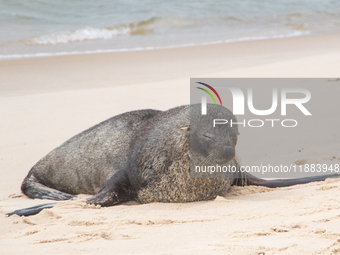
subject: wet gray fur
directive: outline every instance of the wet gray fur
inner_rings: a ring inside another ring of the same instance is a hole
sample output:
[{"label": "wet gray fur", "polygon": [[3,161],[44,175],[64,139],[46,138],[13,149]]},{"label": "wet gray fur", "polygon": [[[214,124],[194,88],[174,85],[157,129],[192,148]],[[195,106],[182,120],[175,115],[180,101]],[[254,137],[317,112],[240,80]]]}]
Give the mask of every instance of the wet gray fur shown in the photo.
[{"label": "wet gray fur", "polygon": [[228,109],[220,106],[208,105],[209,116],[200,116],[200,105],[191,106],[187,105],[174,108],[167,111],[143,110],[125,113],[111,118],[73,137],[41,159],[30,171],[22,185],[22,190],[28,197],[60,200],[71,199],[72,195],[82,193],[95,195],[87,202],[108,206],[131,200],[135,200],[142,203],[157,202],[187,202],[213,199],[218,195],[225,195],[235,178],[235,174],[224,174],[223,178],[190,178],[190,164],[206,164],[215,163],[238,165],[234,157],[225,157],[224,146],[235,148],[238,134],[237,127],[232,128],[227,125],[221,125],[217,128],[212,128],[212,118],[236,119]]}]

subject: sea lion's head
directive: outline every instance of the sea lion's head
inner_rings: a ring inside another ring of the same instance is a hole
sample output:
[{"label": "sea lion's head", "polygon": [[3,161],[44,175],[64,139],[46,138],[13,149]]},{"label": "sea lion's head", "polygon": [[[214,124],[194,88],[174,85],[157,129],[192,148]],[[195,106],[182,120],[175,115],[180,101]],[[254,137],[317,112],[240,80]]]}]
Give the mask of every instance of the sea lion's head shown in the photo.
[{"label": "sea lion's head", "polygon": [[190,110],[190,123],[188,130],[190,133],[190,155],[192,164],[203,166],[205,165],[218,164],[223,165],[233,160],[236,154],[235,149],[237,141],[238,131],[237,124],[230,125],[236,122],[236,119],[230,110],[222,106],[210,104],[207,105],[207,115],[201,115],[201,104],[196,105],[191,105]]}]

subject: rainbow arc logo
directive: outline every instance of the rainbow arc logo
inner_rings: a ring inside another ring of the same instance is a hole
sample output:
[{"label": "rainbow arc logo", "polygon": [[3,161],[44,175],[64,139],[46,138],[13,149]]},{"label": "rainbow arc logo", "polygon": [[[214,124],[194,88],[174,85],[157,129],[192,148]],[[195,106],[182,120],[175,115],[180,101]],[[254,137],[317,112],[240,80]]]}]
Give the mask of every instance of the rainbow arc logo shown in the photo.
[{"label": "rainbow arc logo", "polygon": [[[206,94],[202,95],[201,107],[202,111],[201,112],[202,115],[206,115],[207,113],[207,101]],[[211,86],[207,84],[201,82],[197,82],[197,83],[202,85],[206,87],[212,91],[218,98],[221,105],[222,107],[222,102],[220,97],[216,90]],[[213,100],[215,104],[216,105],[217,105],[216,101],[212,93],[208,90],[200,87],[195,87],[198,89],[205,91]]]},{"label": "rainbow arc logo", "polygon": [[[220,97],[216,90],[211,86],[207,84],[201,82],[197,82],[197,83],[205,86],[211,90],[218,98],[221,105],[222,107],[222,102]],[[199,87],[196,88],[204,91],[205,91],[213,100],[215,104],[216,105],[217,105],[216,101],[214,97],[211,92],[210,92],[206,89]],[[206,101],[205,99],[204,101]]]}]

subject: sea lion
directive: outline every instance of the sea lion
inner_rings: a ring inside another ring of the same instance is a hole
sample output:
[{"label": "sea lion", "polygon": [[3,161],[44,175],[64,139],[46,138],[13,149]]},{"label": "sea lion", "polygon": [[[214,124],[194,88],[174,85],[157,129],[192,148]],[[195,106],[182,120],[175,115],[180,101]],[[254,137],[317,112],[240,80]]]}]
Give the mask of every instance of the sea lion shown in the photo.
[{"label": "sea lion", "polygon": [[[238,130],[237,125],[224,125],[212,126],[212,119],[224,119],[236,121],[235,115],[223,106],[208,104],[208,115],[201,115],[201,105],[190,105],[180,106],[166,111],[144,110],[129,112],[111,118],[73,137],[49,153],[36,164],[32,168],[22,184],[22,192],[32,198],[59,200],[71,199],[75,195],[81,193],[95,195],[88,199],[86,203],[104,206],[110,206],[133,200],[143,203],[158,202],[188,202],[210,200],[226,194],[231,185],[258,185],[271,187],[286,186],[313,181],[322,180],[332,175],[299,179],[266,181],[238,171],[221,173],[216,178],[206,175],[199,178],[191,178],[190,174],[195,172],[189,166],[200,165],[219,164],[239,168],[239,163],[235,157],[235,147],[237,142]],[[56,203],[51,203],[15,211],[9,214],[28,215],[35,214],[45,208],[51,208]]]}]

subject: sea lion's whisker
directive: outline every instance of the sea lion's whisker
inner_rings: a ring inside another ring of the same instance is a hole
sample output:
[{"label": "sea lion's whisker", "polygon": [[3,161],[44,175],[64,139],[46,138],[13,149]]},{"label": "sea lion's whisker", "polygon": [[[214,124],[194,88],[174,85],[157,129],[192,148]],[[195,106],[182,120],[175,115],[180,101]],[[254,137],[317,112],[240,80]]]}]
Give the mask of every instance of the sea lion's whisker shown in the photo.
[{"label": "sea lion's whisker", "polygon": [[199,164],[199,165],[203,166],[204,165],[208,162],[210,161],[210,160],[213,156],[214,155],[210,154],[202,160]]}]

